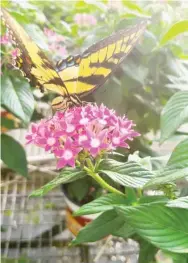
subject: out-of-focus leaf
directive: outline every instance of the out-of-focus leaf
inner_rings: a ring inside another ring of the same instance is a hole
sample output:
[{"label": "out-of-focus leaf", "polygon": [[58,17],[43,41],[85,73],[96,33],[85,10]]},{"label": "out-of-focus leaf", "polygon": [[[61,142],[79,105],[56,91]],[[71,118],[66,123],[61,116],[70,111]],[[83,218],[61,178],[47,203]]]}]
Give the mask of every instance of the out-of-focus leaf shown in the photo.
[{"label": "out-of-focus leaf", "polygon": [[7,130],[12,129],[14,128],[14,121],[10,119],[4,118],[6,117],[1,117],[1,130],[2,128],[5,129],[9,129]]},{"label": "out-of-focus leaf", "polygon": [[141,65],[139,67],[135,62],[131,61],[133,60],[127,59],[123,66],[123,69],[126,74],[134,80],[140,84],[144,85],[145,84],[145,80],[147,76],[148,72],[148,68],[145,67]]},{"label": "out-of-focus leaf", "polygon": [[184,196],[186,197],[181,197],[177,199],[173,200],[171,200],[168,202],[167,202],[166,206],[170,207],[183,208],[188,209],[188,196]]},{"label": "out-of-focus leaf", "polygon": [[188,176],[188,167],[181,169],[175,169],[167,168],[155,174],[155,178],[153,178],[146,183],[144,187],[147,188],[156,188],[157,186],[166,184],[171,183],[179,179],[184,178]]},{"label": "out-of-focus leaf", "polygon": [[135,11],[142,14],[146,14],[145,10],[141,8],[138,4],[135,3],[137,2],[124,0],[122,1],[124,6],[131,10]]},{"label": "out-of-focus leaf", "polygon": [[24,81],[25,82],[18,80],[20,79],[15,79],[14,84],[7,76],[3,75],[2,78],[1,82],[2,86],[1,85],[2,90],[1,103],[3,105],[8,109],[15,115],[21,119],[27,124],[30,120],[34,110],[34,99],[30,88],[28,83]]},{"label": "out-of-focus leaf", "polygon": [[103,3],[102,2],[102,1],[89,0],[85,0],[85,3],[91,5],[92,5],[96,8],[103,12],[105,12],[107,10],[107,6]]},{"label": "out-of-focus leaf", "polygon": [[120,105],[122,101],[123,97],[122,96],[122,90],[120,86],[115,83],[108,85],[108,83],[103,87],[102,87],[95,92],[94,93],[93,95],[96,101],[101,104],[102,103],[104,103],[107,107],[112,108],[114,108],[115,105]]},{"label": "out-of-focus leaf", "polygon": [[11,169],[12,169],[19,174],[25,177],[27,177],[28,173],[26,156],[25,152],[22,146],[10,136],[5,134],[2,134],[1,137],[1,158],[4,163]]},{"label": "out-of-focus leaf", "polygon": [[174,38],[178,35],[180,34],[188,31],[188,20],[184,20],[179,22],[178,22],[173,25],[166,33],[162,38],[160,41],[159,45],[162,46],[166,44],[166,43]]},{"label": "out-of-focus leaf", "polygon": [[67,32],[71,33],[72,32],[71,27],[68,23],[62,20],[61,19],[61,23],[63,27],[64,27]]},{"label": "out-of-focus leaf", "polygon": [[163,109],[161,115],[161,136],[160,140],[161,144],[163,142],[171,136],[180,126],[181,125],[188,121],[188,91],[180,91],[173,95],[167,103]]},{"label": "out-of-focus leaf", "polygon": [[10,1],[9,0],[5,0],[1,2],[2,7],[6,8],[7,7],[10,5]]},{"label": "out-of-focus leaf", "polygon": [[170,89],[185,91],[187,91],[188,89],[188,75],[182,75],[180,78],[179,76],[167,75],[167,78],[172,82],[164,86]]},{"label": "out-of-focus leaf", "polygon": [[26,17],[23,13],[12,11],[11,10],[11,15],[20,23],[22,23],[26,24],[30,22],[30,21],[27,16]]},{"label": "out-of-focus leaf", "polygon": [[40,48],[45,50],[48,51],[49,49],[47,44],[47,40],[46,37],[43,32],[38,25],[34,24],[29,24],[25,26],[25,29],[32,38],[32,39]]},{"label": "out-of-focus leaf", "polygon": [[186,140],[181,141],[175,148],[172,153],[169,160],[168,161],[167,166],[169,166],[173,168],[184,168],[188,167],[188,139],[184,139]]},{"label": "out-of-focus leaf", "polygon": [[82,178],[87,175],[86,174],[85,172],[80,170],[81,169],[75,168],[75,169],[67,167],[61,171],[60,175],[55,178],[51,181],[39,189],[36,190],[32,192],[30,196],[35,197],[41,196],[45,194],[54,188],[60,185],[61,184],[63,184],[75,181]]},{"label": "out-of-focus leaf", "polygon": [[[184,254],[180,254],[167,251],[165,251],[163,250],[164,255],[165,255],[169,258],[173,260],[173,263],[188,263],[188,253]],[[164,262],[160,262],[158,263],[162,263]]]}]

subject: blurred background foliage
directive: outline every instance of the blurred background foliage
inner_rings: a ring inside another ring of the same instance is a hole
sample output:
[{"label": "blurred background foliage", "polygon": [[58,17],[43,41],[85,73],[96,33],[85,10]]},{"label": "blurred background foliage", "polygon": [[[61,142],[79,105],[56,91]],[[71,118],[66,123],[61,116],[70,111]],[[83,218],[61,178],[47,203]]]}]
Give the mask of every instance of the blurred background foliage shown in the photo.
[{"label": "blurred background foliage", "polygon": [[[131,149],[141,150],[144,154],[148,154],[148,146],[151,142],[146,138],[149,132],[156,133],[160,126],[160,112],[170,97],[177,91],[188,90],[188,36],[187,32],[188,24],[188,6],[186,1],[167,1],[163,0],[153,1],[111,1],[105,0],[97,1],[93,0],[77,1],[23,1],[3,1],[2,4],[25,29],[32,38],[55,64],[58,60],[81,52],[94,43],[116,31],[134,23],[141,19],[150,18],[150,22],[144,35],[137,46],[102,88],[96,91],[85,100],[103,103],[109,107],[114,109],[120,114],[127,114],[129,118],[135,121],[142,136]],[[1,47],[1,74],[2,94],[1,98],[2,114],[2,130],[20,127],[27,127],[29,123],[43,117],[38,107],[39,102],[50,103],[54,94],[47,94],[43,96],[23,78],[19,72],[10,66],[11,58],[16,52],[6,34],[6,28],[2,25]]]}]

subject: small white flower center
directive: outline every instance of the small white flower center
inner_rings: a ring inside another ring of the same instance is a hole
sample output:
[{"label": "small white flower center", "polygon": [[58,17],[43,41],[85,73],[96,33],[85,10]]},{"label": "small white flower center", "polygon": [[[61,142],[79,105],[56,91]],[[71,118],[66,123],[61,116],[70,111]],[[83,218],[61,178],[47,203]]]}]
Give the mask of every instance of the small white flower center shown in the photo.
[{"label": "small white flower center", "polygon": [[84,124],[83,125],[88,123],[89,119],[87,118],[83,118],[80,120],[80,124]]},{"label": "small white flower center", "polygon": [[83,141],[87,140],[87,136],[85,135],[80,135],[79,138],[79,143],[83,142]]},{"label": "small white flower center", "polygon": [[112,140],[113,143],[115,144],[119,144],[120,142],[120,138],[118,137],[114,137]]},{"label": "small white flower center", "polygon": [[47,139],[47,143],[49,146],[53,146],[54,145],[56,141],[55,138],[52,137]]},{"label": "small white flower center", "polygon": [[66,131],[69,132],[70,132],[74,131],[74,125],[69,124],[67,127]]},{"label": "small white flower center", "polygon": [[90,146],[91,144],[91,147],[95,148],[99,147],[100,143],[100,140],[95,138],[91,139]]},{"label": "small white flower center", "polygon": [[107,123],[107,121],[103,119],[99,119],[99,123],[103,125],[106,125]]},{"label": "small white flower center", "polygon": [[120,128],[120,132],[125,135],[128,134],[128,130],[125,128]]},{"label": "small white flower center", "polygon": [[73,156],[73,155],[72,151],[68,150],[65,150],[65,151],[63,155],[64,159],[66,160],[70,160]]}]

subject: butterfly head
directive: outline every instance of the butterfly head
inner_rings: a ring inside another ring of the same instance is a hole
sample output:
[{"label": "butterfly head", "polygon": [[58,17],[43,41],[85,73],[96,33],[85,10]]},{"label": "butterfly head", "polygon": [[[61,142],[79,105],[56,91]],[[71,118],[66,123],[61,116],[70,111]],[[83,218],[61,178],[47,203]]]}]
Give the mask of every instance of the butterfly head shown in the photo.
[{"label": "butterfly head", "polygon": [[71,95],[69,96],[59,96],[53,99],[52,104],[52,109],[55,111],[64,111],[74,106],[78,106],[82,105],[82,103],[79,98],[75,95]]}]

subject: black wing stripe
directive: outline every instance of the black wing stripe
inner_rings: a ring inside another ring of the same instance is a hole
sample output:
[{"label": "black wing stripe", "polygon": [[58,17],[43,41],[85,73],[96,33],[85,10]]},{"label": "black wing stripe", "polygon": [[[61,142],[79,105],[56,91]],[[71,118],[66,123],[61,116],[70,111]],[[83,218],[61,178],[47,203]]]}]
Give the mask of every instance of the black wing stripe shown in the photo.
[{"label": "black wing stripe", "polygon": [[75,78],[64,81],[67,82],[71,82],[76,80],[80,82],[88,84],[93,85],[97,82],[95,81],[100,82],[104,79],[104,76],[102,75],[90,75],[92,76],[85,77],[79,76],[79,77],[75,79]]}]

